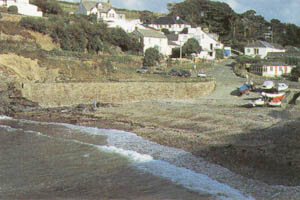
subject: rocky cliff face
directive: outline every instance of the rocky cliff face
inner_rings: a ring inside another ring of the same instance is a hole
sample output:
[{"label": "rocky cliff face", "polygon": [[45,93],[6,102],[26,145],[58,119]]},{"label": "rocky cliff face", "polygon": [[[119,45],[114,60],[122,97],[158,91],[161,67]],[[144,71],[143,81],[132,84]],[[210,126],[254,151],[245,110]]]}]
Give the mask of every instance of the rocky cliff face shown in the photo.
[{"label": "rocky cliff face", "polygon": [[13,116],[15,112],[20,112],[31,108],[38,107],[38,104],[28,100],[22,97],[21,94],[20,90],[17,89],[14,83],[7,79],[3,77],[0,77],[0,115],[2,115]]}]

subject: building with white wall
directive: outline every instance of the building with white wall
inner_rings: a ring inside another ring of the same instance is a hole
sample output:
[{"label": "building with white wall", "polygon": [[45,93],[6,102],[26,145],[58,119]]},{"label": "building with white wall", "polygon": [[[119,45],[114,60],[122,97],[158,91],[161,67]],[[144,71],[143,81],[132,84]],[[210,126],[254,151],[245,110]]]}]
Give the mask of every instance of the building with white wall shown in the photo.
[{"label": "building with white wall", "polygon": [[267,53],[276,52],[285,52],[286,50],[282,47],[280,45],[274,44],[269,43],[269,42],[259,40],[257,41],[249,43],[244,49],[245,56],[246,55],[253,57],[259,57],[263,59],[264,58],[269,54]]},{"label": "building with white wall", "polygon": [[179,17],[168,16],[162,17],[161,17],[152,22],[146,25],[157,30],[167,29],[168,30],[171,32],[179,33],[183,31],[186,28],[191,28],[191,25],[190,25]]},{"label": "building with white wall", "polygon": [[33,16],[42,17],[43,15],[42,11],[38,11],[38,7],[29,3],[29,0],[0,0],[0,6],[8,7],[12,6],[16,6],[18,9],[18,13],[24,15]]},{"label": "building with white wall", "polygon": [[100,0],[99,2],[86,0],[81,0],[79,6],[78,10],[74,13],[76,14],[89,15],[94,14],[96,15],[98,20],[102,20],[111,24],[116,21],[125,21],[126,19],[125,14],[117,13],[115,9],[111,5],[109,0],[105,2],[106,1]]},{"label": "building with white wall", "polygon": [[173,33],[168,36],[169,40],[170,40],[180,46],[182,46],[187,40],[191,38],[195,38],[198,42],[202,49],[202,50],[199,54],[195,55],[199,58],[208,60],[212,60],[216,58],[216,49],[223,49],[224,45],[218,40],[218,35],[209,33],[205,31],[202,30],[200,26],[196,28],[188,28],[188,32],[186,34],[180,33],[182,34],[175,34]]},{"label": "building with white wall", "polygon": [[171,55],[171,50],[168,45],[168,40],[167,38],[162,32],[154,30],[146,29],[136,29],[133,33],[135,36],[139,38],[140,42],[142,42],[143,46],[143,52],[144,52],[149,48],[157,48],[162,55],[166,56]]},{"label": "building with white wall", "polygon": [[289,75],[294,67],[294,66],[284,64],[276,63],[265,63],[267,64],[257,65],[252,65],[249,70],[252,74],[253,73],[266,77],[276,77],[285,76]]}]

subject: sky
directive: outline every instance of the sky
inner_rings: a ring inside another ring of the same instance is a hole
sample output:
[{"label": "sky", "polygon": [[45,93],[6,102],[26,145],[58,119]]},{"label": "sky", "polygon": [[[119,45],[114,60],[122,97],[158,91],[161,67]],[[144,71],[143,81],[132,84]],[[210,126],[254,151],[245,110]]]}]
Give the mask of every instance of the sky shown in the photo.
[{"label": "sky", "polygon": [[[288,23],[292,23],[300,26],[300,0],[213,0],[216,1],[220,1],[229,4],[232,9],[238,13],[242,13],[248,10],[255,10],[258,15],[262,15],[265,19],[269,21],[273,18],[279,19],[281,22]],[[176,2],[181,2],[184,0],[111,0],[112,6],[119,8],[123,8],[135,10],[148,10],[158,12],[168,12],[167,7],[167,3]],[[81,0],[64,0],[67,1],[73,1],[77,2]]]}]

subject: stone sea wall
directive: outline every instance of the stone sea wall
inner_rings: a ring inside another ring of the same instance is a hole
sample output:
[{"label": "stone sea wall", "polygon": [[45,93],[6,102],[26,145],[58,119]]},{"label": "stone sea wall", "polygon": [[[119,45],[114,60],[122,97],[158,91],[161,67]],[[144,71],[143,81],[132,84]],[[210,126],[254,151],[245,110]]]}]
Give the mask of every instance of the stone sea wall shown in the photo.
[{"label": "stone sea wall", "polygon": [[98,102],[109,103],[122,103],[147,100],[168,99],[186,100],[199,98],[199,97],[208,95],[215,89],[216,81],[209,81],[207,82],[114,82],[92,83],[24,83],[21,90],[24,97],[45,107],[49,107],[68,106],[80,104],[92,104],[96,98]]}]

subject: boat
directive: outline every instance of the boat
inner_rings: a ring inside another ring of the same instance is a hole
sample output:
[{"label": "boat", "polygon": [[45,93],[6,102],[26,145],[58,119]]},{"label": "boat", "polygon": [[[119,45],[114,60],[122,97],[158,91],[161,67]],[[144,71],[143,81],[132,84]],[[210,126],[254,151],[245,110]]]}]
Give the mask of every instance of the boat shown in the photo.
[{"label": "boat", "polygon": [[277,101],[271,100],[273,101],[268,102],[269,107],[270,106],[277,107],[281,106],[281,101]]},{"label": "boat", "polygon": [[273,81],[269,80],[268,80],[264,82],[262,86],[262,89],[273,89],[274,87],[275,86]]},{"label": "boat", "polygon": [[277,88],[278,91],[284,91],[288,89],[288,85],[284,83],[278,83]]},{"label": "boat", "polygon": [[283,99],[285,95],[285,92],[273,93],[268,93],[262,92],[261,95],[265,97],[272,98],[278,98]]},{"label": "boat", "polygon": [[250,105],[251,103],[253,107],[257,106],[261,106],[265,105],[265,100],[262,98],[261,98],[254,100],[250,101]]}]

